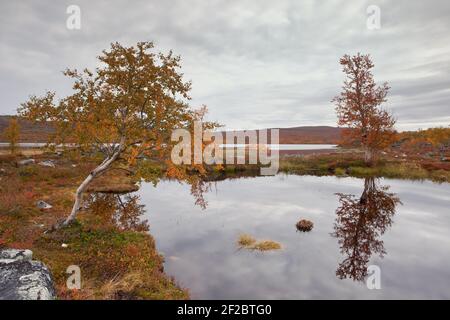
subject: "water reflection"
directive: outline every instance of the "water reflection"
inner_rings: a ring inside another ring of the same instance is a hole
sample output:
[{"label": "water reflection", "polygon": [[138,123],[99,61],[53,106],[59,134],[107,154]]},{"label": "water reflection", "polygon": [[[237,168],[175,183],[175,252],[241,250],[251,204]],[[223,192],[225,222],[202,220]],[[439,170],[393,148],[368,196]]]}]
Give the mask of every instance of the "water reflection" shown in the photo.
[{"label": "water reflection", "polygon": [[204,210],[205,210],[208,204],[208,203],[205,198],[205,194],[211,191],[212,187],[211,182],[204,181],[204,180],[199,179],[194,181],[191,184],[191,188],[190,192],[192,196],[193,196],[195,200],[195,204]]},{"label": "water reflection", "polygon": [[[381,189],[377,181],[363,183],[365,179],[307,176],[279,175],[271,177],[259,177],[244,179],[229,179],[217,181],[217,191],[204,194],[209,206],[204,210],[193,202],[190,185],[172,181],[161,181],[156,188],[151,184],[143,184],[139,193],[148,210],[145,216],[150,222],[150,232],[155,238],[158,251],[165,256],[165,272],[189,290],[193,299],[373,299],[377,298],[394,299],[450,298],[450,293],[446,279],[450,279],[450,217],[448,211],[450,184],[439,185],[429,182],[413,182],[405,180],[378,180],[382,184],[390,184],[390,190]],[[360,281],[341,281],[336,275],[336,269],[345,258],[363,256],[364,247],[374,240],[382,241],[388,253],[382,260],[374,250],[366,255],[366,260],[371,255],[369,264],[376,264],[382,269],[382,290],[370,290]],[[272,239],[282,244],[282,250],[260,254],[236,249],[236,239],[243,233],[248,233],[259,239]],[[354,207],[361,209],[342,210],[341,219],[335,212],[337,207],[343,207],[335,192],[358,195],[353,198]],[[298,233],[293,226],[301,217],[315,222],[313,230],[308,233]],[[391,200],[391,209],[381,209],[380,199],[389,199],[390,192],[397,194],[405,205],[398,205],[399,200]],[[348,249],[341,255],[338,240],[342,240]],[[357,232],[357,244],[348,239]],[[366,225],[356,232],[358,221]],[[369,212],[366,217],[360,217],[361,210]],[[336,232],[339,238],[331,237],[331,232]],[[353,248],[359,255],[351,255]],[[362,209],[364,202],[368,209]]]},{"label": "water reflection", "polygon": [[401,203],[399,198],[393,193],[388,192],[390,186],[380,186],[376,178],[366,178],[364,182],[364,189],[360,197],[350,194],[338,193],[339,201],[340,206],[336,209],[336,217],[334,225],[334,231],[332,235],[337,238],[341,253],[346,257],[339,265],[336,271],[336,275],[341,279],[349,278],[358,281],[363,281],[367,275],[368,262],[373,254],[378,254],[381,258],[386,252],[383,241],[380,238],[392,224],[397,205]]},{"label": "water reflection", "polygon": [[140,196],[131,194],[123,195],[107,193],[94,193],[96,194],[91,194],[87,200],[87,208],[103,221],[106,224],[112,225],[122,230],[148,231],[149,229],[148,221],[141,219],[145,212],[145,206],[139,203]]},{"label": "water reflection", "polygon": [[[101,193],[91,193],[87,199],[85,207],[101,220],[105,224],[122,230],[149,231],[149,225],[148,220],[142,218],[146,212],[145,205],[140,204],[140,196],[136,194],[127,194]],[[190,192],[194,199],[195,206],[199,206],[204,211],[208,204],[205,198],[205,194],[211,191],[212,187],[211,183],[200,179],[194,179],[189,181],[190,187]]]}]

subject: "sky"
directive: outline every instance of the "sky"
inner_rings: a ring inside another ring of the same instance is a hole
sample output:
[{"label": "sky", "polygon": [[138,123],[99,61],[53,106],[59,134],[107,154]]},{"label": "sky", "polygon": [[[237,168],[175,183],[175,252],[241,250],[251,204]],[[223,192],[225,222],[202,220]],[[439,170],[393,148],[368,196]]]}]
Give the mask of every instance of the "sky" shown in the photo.
[{"label": "sky", "polygon": [[[46,90],[55,91],[60,98],[71,93],[71,82],[63,76],[62,71],[67,68],[96,68],[96,57],[113,42],[117,41],[124,45],[132,45],[139,41],[153,41],[158,51],[166,52],[171,49],[182,58],[184,78],[192,81],[191,103],[194,108],[206,103],[209,109],[208,119],[218,121],[228,129],[248,129],[313,125],[336,125],[336,116],[331,99],[340,92],[344,77],[338,60],[343,54],[369,53],[376,65],[373,71],[376,83],[388,82],[391,88],[385,107],[393,112],[397,120],[397,130],[407,130],[450,125],[450,0],[415,0],[379,1],[345,0],[270,0],[190,0],[96,1],[0,0],[0,114],[14,114],[18,106],[32,94],[42,95]],[[67,28],[67,9],[71,4],[80,7],[80,29]],[[366,23],[376,21],[376,12],[367,8],[372,5],[379,7],[379,28],[369,28]]]}]

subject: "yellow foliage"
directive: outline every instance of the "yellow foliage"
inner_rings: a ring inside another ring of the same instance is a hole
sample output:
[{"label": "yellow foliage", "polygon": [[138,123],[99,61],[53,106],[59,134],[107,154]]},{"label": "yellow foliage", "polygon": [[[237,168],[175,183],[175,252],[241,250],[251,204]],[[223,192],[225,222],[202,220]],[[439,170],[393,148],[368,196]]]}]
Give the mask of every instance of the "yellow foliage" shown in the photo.
[{"label": "yellow foliage", "polygon": [[19,140],[20,131],[20,127],[18,121],[16,117],[14,117],[10,119],[8,127],[4,130],[4,135],[9,143],[10,149],[12,154],[16,154],[17,144]]}]

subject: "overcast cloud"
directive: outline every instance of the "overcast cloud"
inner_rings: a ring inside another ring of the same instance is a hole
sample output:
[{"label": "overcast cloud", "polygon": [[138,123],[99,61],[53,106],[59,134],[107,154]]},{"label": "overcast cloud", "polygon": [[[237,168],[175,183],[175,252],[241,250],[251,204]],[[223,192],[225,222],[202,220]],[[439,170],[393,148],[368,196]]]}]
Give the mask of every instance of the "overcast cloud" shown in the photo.
[{"label": "overcast cloud", "polygon": [[[398,128],[402,130],[450,124],[450,0],[410,1],[363,1],[359,0],[325,1],[260,1],[183,0],[175,1],[42,1],[14,1],[0,0],[0,87],[1,93],[0,114],[11,114],[31,94],[40,94],[47,90],[54,90],[61,96],[70,93],[70,84],[60,72],[66,68],[95,68],[97,55],[114,41],[129,45],[146,40],[154,41],[157,48],[163,51],[171,49],[182,57],[185,79],[193,81],[192,102],[194,106],[205,104],[210,108],[210,119],[217,120],[232,129],[310,125],[336,125],[336,117],[330,99],[339,92],[343,78],[338,61],[343,54],[370,53],[376,65],[374,71],[376,82],[388,81],[392,88],[386,107],[391,108],[398,120]],[[81,30],[66,29],[66,8],[73,3],[81,8]],[[381,8],[381,30],[368,30],[366,7],[373,4]]]}]

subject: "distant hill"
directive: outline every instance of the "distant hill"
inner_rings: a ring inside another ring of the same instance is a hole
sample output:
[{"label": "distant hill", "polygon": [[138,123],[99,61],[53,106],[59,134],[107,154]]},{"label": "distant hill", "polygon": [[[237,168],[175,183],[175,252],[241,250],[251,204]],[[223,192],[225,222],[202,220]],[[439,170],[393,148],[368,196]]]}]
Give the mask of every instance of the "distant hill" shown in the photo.
[{"label": "distant hill", "polygon": [[[49,124],[41,123],[34,123],[30,121],[22,119],[19,119],[20,133],[20,137],[19,142],[47,142],[50,134],[54,132],[54,129]],[[11,116],[0,116],[0,142],[7,142],[3,134],[4,129],[8,127]]]},{"label": "distant hill", "polygon": [[[300,126],[302,127],[283,128],[279,128],[280,132],[280,144],[338,144],[341,136],[342,129],[340,128],[328,126]],[[19,122],[21,134],[20,135],[20,142],[47,142],[49,135],[55,131],[49,124],[38,123],[34,123],[26,120],[20,119]],[[0,142],[7,142],[3,135],[4,129],[8,126],[11,116],[0,116]]]},{"label": "distant hill", "polygon": [[343,128],[332,127],[330,126],[302,126],[304,127],[282,128],[280,130],[280,144],[285,144],[339,144]]},{"label": "distant hill", "polygon": [[282,144],[337,144],[340,142],[341,134],[343,129],[335,127],[327,126],[300,126],[302,127],[282,128],[275,128],[279,130],[279,143]]}]

